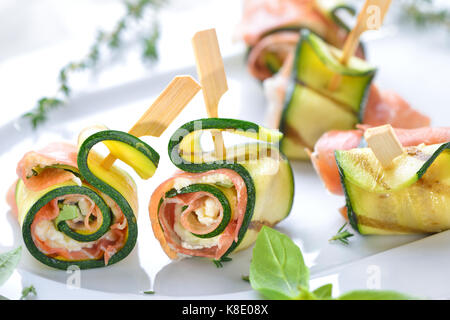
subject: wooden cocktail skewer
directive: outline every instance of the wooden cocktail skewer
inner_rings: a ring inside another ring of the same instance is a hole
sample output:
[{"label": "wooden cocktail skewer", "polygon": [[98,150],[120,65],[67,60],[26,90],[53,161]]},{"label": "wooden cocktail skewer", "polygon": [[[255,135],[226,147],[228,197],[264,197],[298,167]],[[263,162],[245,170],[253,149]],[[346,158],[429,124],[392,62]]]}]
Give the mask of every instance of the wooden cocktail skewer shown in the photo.
[{"label": "wooden cocktail skewer", "polygon": [[[191,100],[200,89],[200,85],[190,76],[176,76],[169,84],[158,97],[155,101],[137,122],[133,126],[128,133],[129,133],[137,137],[148,136],[152,136],[159,137],[176,117]],[[102,166],[107,169],[109,169],[115,161],[116,159],[111,153],[102,161]]]},{"label": "wooden cocktail skewer", "polygon": [[[218,117],[218,106],[221,98],[228,89],[226,76],[215,29],[208,29],[196,33],[192,39],[192,43],[197,67],[197,71],[202,88],[205,103],[207,111],[208,117]],[[221,159],[225,158],[226,152],[223,137],[221,131],[212,131],[211,133],[213,138],[216,158]]]},{"label": "wooden cocktail skewer", "polygon": [[394,159],[404,153],[402,146],[391,125],[388,124],[380,126],[367,129],[364,134],[364,137],[368,145],[372,150],[375,156],[384,168],[388,168],[391,164]]},{"label": "wooden cocktail skewer", "polygon": [[[342,55],[339,59],[341,64],[346,65],[350,59],[354,55],[359,44],[359,39],[362,33],[368,30],[378,30],[381,26],[384,20],[386,14],[391,4],[391,0],[366,0],[364,5],[358,16],[356,24],[347,38],[344,45]],[[328,87],[329,90],[336,90],[339,85],[341,76],[336,73],[331,80]]]}]

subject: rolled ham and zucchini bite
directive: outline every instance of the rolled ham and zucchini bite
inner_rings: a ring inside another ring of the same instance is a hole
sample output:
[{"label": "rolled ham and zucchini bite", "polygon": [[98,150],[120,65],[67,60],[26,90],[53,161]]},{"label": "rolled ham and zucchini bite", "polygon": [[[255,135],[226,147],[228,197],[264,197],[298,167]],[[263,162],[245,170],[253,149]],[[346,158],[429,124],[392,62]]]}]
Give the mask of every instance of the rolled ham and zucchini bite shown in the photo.
[{"label": "rolled ham and zucchini bite", "polygon": [[[210,118],[189,122],[178,129],[172,137],[168,148],[171,161],[181,170],[158,187],[152,195],[149,206],[150,217],[154,233],[167,255],[173,259],[185,256],[208,257],[219,261],[230,254],[246,248],[254,242],[260,229],[264,225],[273,226],[288,216],[292,205],[294,189],[292,170],[289,162],[274,144],[282,137],[278,131],[266,129],[253,123],[239,120]],[[257,141],[226,148],[225,154],[217,158],[215,151],[209,152],[202,150],[199,141],[202,134],[212,130],[218,130],[251,138]]]},{"label": "rolled ham and zucchini bite", "polygon": [[[313,149],[314,145],[323,133],[332,130],[344,130],[354,128],[356,124],[362,121],[365,106],[372,81],[375,75],[376,69],[365,61],[353,56],[345,66],[336,58],[342,55],[340,50],[328,44],[319,37],[310,31],[304,30],[297,48],[290,82],[285,96],[283,112],[279,129],[285,134],[281,144],[281,149],[289,158],[298,159],[307,159],[308,155],[304,149]],[[330,88],[330,84],[338,76],[338,82],[334,88]]]},{"label": "rolled ham and zucchini bite", "polygon": [[[344,1],[328,0],[280,0],[276,1],[266,0],[244,0],[243,17],[238,29],[240,36],[248,46],[247,62],[249,71],[254,77],[260,80],[265,80],[279,71],[289,55],[293,53],[300,38],[299,30],[308,29],[314,32],[331,44],[341,49],[350,30],[339,16],[341,11],[351,15],[355,15],[355,9]],[[361,46],[358,54],[363,57],[363,51]]]},{"label": "rolled ham and zucchini bite", "polygon": [[279,127],[284,134],[281,144],[281,151],[290,159],[304,160],[309,158],[309,154],[305,149],[313,150],[316,143],[323,134],[332,130],[353,130],[357,124],[364,124],[374,126],[388,124],[400,128],[415,128],[429,126],[430,119],[412,108],[404,99],[394,92],[387,90],[381,90],[372,82],[377,69],[365,61],[353,56],[345,66],[336,58],[341,56],[341,51],[323,41],[320,37],[309,31],[303,30],[292,64],[287,68],[283,67],[282,73],[264,82],[267,97],[272,110],[283,110]]},{"label": "rolled ham and zucchini bite", "polygon": [[394,159],[389,167],[382,167],[370,148],[359,148],[348,150],[336,151],[336,159],[345,195],[348,218],[353,228],[363,234],[394,234],[427,233],[438,232],[450,229],[450,143],[428,145],[421,144],[404,148],[403,154]]},{"label": "rolled ham and zucchini bite", "polygon": [[7,198],[21,226],[24,243],[31,254],[39,261],[51,267],[65,270],[68,266],[75,265],[83,269],[101,267],[113,264],[125,258],[135,246],[137,235],[137,212],[138,208],[136,184],[128,173],[116,166],[107,169],[102,166],[103,157],[91,148],[100,143],[106,145],[112,155],[131,166],[142,179],[148,179],[153,175],[158,165],[159,155],[143,141],[127,133],[103,128],[89,128],[80,133],[78,147],[67,143],[54,143],[41,150],[26,153],[17,166],[18,179]]},{"label": "rolled ham and zucchini bite", "polygon": [[[314,152],[310,156],[315,169],[319,175],[328,191],[337,195],[344,195],[334,151],[339,150],[344,151],[367,146],[363,135],[368,126],[358,126],[358,130],[332,131],[326,133],[319,139],[314,148]],[[414,129],[394,129],[395,133],[403,147],[410,147],[422,144],[429,145],[443,143],[450,141],[450,128],[444,127],[423,127]],[[410,117],[411,121],[415,120]]]}]

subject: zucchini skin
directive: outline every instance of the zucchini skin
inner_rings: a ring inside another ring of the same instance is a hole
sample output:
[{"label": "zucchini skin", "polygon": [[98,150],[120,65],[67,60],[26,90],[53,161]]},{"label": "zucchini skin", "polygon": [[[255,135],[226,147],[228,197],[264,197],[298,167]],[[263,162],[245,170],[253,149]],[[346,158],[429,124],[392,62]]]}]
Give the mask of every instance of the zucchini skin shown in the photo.
[{"label": "zucchini skin", "polygon": [[[238,233],[238,241],[234,241],[228,250],[223,254],[221,258],[228,256],[231,253],[239,246],[246,234],[252,219],[257,199],[255,183],[249,171],[240,163],[236,162],[232,163],[222,160],[208,162],[196,163],[190,161],[182,157],[180,147],[183,140],[187,135],[196,131],[196,124],[201,123],[201,130],[215,129],[222,130],[231,130],[237,133],[240,131],[251,131],[258,140],[265,129],[251,122],[233,119],[217,118],[208,118],[192,121],[187,123],[182,126],[173,134],[168,146],[169,159],[181,170],[194,173],[199,173],[219,169],[229,169],[234,171],[242,177],[247,189],[247,204],[242,225]],[[281,161],[286,163],[289,169],[290,181],[286,182],[290,187],[289,202],[286,206],[287,208],[283,218],[287,217],[291,209],[293,201],[294,183],[292,173],[292,169],[287,159],[282,153],[278,151],[281,157]],[[257,143],[258,147],[263,146],[270,148],[277,148],[266,143]],[[275,140],[281,139],[281,135],[276,135]]]},{"label": "zucchini skin", "polygon": [[[279,127],[281,132],[285,134],[281,142],[281,150],[290,158],[304,160],[310,157],[302,150],[292,150],[291,148],[297,149],[296,146],[293,146],[287,141],[293,139],[288,136],[288,127],[296,132],[295,135],[300,138],[300,141],[304,141],[305,136],[300,122],[289,124],[289,118],[288,114],[293,108],[297,109],[311,102],[309,101],[303,101],[303,103],[295,103],[294,99],[296,91],[301,89],[302,86],[311,90],[336,106],[345,106],[346,112],[354,114],[355,119],[353,123],[362,123],[367,103],[370,90],[370,84],[376,74],[376,69],[369,69],[364,72],[360,72],[353,70],[342,70],[338,73],[342,76],[350,76],[367,77],[367,84],[361,93],[359,103],[356,110],[342,101],[337,101],[336,97],[330,97],[302,80],[299,74],[299,66],[305,63],[301,61],[303,47],[308,44],[315,51],[319,50],[314,43],[315,39],[311,40],[311,36],[323,40],[320,36],[307,29],[300,30],[300,40],[296,48],[293,68],[284,98],[283,109],[280,119]],[[337,130],[352,129],[354,126],[344,127],[345,122],[338,127],[331,127],[327,130]],[[316,52],[318,58],[328,69],[326,58]],[[312,149],[315,142],[308,145],[303,144],[303,148]]]},{"label": "zucchini skin", "polygon": [[[341,183],[343,187],[347,211],[347,215],[349,222],[353,229],[357,231],[359,233],[361,233],[359,229],[358,224],[357,216],[353,210],[350,199],[347,189],[345,177],[345,174],[343,170],[338,161],[337,160],[337,165],[339,173]],[[336,157],[336,151],[335,153],[335,159]]]},{"label": "zucchini skin", "polygon": [[[352,204],[355,200],[350,197],[349,188],[347,184],[346,174],[342,167],[340,166],[339,159],[337,155],[337,151],[335,151],[335,155],[336,161],[338,167],[340,178],[341,183],[343,187],[349,223],[350,223],[354,230],[361,234],[367,234],[369,233],[362,232],[360,228],[360,224],[358,220],[358,214],[353,208]],[[432,164],[434,163],[438,156],[446,150],[450,150],[450,142],[442,144],[431,156],[420,168],[415,174],[417,180],[421,179],[426,173]],[[405,232],[408,233],[415,233],[420,232],[418,227],[417,232]]]},{"label": "zucchini skin", "polygon": [[[88,137],[79,148],[77,163],[81,180],[110,197],[121,209],[127,220],[127,237],[124,246],[115,253],[109,260],[108,265],[113,264],[125,258],[132,250],[136,243],[138,230],[136,218],[134,210],[128,201],[125,196],[91,172],[88,165],[88,156],[91,150],[97,143],[108,140],[124,142],[142,153],[157,167],[159,160],[159,154],[143,141],[127,133],[113,130],[104,130],[96,133]],[[63,270],[67,270],[69,266],[75,265],[82,269],[87,269],[103,267],[106,265],[103,258],[95,260],[67,261],[47,256],[38,249],[34,243],[31,233],[31,225],[37,212],[46,204],[57,197],[70,194],[82,194],[87,196],[97,204],[101,210],[109,209],[106,204],[101,195],[92,189],[84,186],[61,186],[53,189],[45,194],[34,203],[25,215],[22,226],[22,235],[27,248],[34,257],[41,262],[51,267]]]}]

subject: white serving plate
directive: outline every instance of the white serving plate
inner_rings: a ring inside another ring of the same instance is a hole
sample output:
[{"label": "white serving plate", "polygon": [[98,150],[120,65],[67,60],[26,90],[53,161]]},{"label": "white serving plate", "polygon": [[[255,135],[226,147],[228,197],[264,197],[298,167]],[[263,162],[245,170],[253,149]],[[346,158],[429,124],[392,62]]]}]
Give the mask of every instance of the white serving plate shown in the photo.
[{"label": "white serving plate", "polygon": [[[81,271],[81,288],[69,288],[66,284],[71,275],[63,271],[51,269],[35,260],[27,251],[22,241],[19,226],[10,214],[5,200],[0,201],[0,252],[22,245],[24,249],[20,265],[14,275],[0,290],[0,294],[12,298],[20,297],[21,286],[35,285],[40,299],[253,299],[259,297],[240,276],[248,275],[252,249],[232,255],[233,260],[220,269],[206,259],[195,258],[172,262],[166,257],[152,233],[147,208],[152,191],[176,169],[167,157],[167,144],[170,136],[178,126],[190,120],[205,117],[202,95],[198,94],[178,118],[160,138],[143,138],[161,154],[160,165],[154,177],[147,181],[142,181],[135,176],[139,189],[140,206],[138,224],[139,229],[138,244],[127,258],[116,264],[105,268]],[[21,120],[6,121],[0,128],[0,166],[2,170],[2,178],[0,182],[0,195],[4,195],[16,176],[15,171],[17,162],[26,151],[44,146],[47,142],[65,140],[75,143],[79,130],[90,124],[102,123],[114,129],[127,131],[132,123],[140,116],[169,81],[177,74],[189,74],[196,77],[195,66],[188,66],[131,81],[105,89],[90,92],[76,96],[67,107],[54,112],[49,122],[35,133]],[[343,204],[344,199],[327,193],[311,165],[306,162],[292,162],[296,187],[294,204],[290,216],[277,226],[278,230],[290,236],[301,248],[313,279],[318,284],[328,280],[333,272],[362,261],[366,258],[421,238],[422,236],[354,236],[348,246],[327,241],[345,221],[337,211]],[[433,125],[445,126],[450,118],[446,80],[450,71],[448,59],[449,50],[428,34],[406,34],[395,32],[389,36],[368,43],[370,60],[381,68],[375,81],[382,87],[394,89],[412,102],[414,106],[432,117]],[[222,100],[220,110],[221,116],[248,120],[263,124],[266,107],[260,84],[248,75],[244,63],[242,50],[224,58],[228,78],[229,90]],[[414,286],[402,286],[391,279],[381,284],[382,288],[409,289],[414,290]],[[352,282],[352,277],[346,277],[345,289],[361,289],[361,278]],[[405,270],[400,276],[407,280],[413,275]],[[143,295],[145,290],[155,290],[155,295]]]}]

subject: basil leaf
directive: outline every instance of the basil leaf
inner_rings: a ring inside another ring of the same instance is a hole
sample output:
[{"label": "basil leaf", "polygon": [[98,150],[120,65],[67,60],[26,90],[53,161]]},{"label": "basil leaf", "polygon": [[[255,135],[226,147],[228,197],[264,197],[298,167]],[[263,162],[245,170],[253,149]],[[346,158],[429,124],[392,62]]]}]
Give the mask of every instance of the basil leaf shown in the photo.
[{"label": "basil leaf", "polygon": [[383,290],[356,290],[345,293],[338,297],[339,300],[416,300],[417,298],[401,293],[395,291]]},{"label": "basil leaf", "polygon": [[326,284],[316,289],[312,292],[317,298],[323,300],[332,299],[332,284]]},{"label": "basil leaf", "polygon": [[250,267],[250,283],[253,289],[259,292],[268,299],[295,299],[299,297],[301,293],[300,287],[307,290],[309,286],[309,270],[305,264],[299,247],[287,236],[277,231],[266,226],[263,226],[257,238],[253,251],[253,255]]},{"label": "basil leaf", "polygon": [[32,284],[31,286],[23,288],[22,290],[22,294],[21,295],[20,300],[24,300],[28,299],[30,295],[35,296],[37,295],[37,292],[34,286]]},{"label": "basil leaf", "polygon": [[0,286],[4,284],[9,278],[18,264],[20,260],[21,254],[21,247],[12,250],[11,251],[0,254]]},{"label": "basil leaf", "polygon": [[64,204],[60,210],[59,214],[55,220],[55,225],[58,226],[58,224],[62,221],[70,220],[74,219],[78,217],[80,213],[78,207],[75,205],[66,205]]},{"label": "basil leaf", "polygon": [[320,298],[316,296],[313,292],[311,292],[307,289],[300,286],[299,288],[300,292],[300,294],[294,299],[299,300],[321,300]]}]

